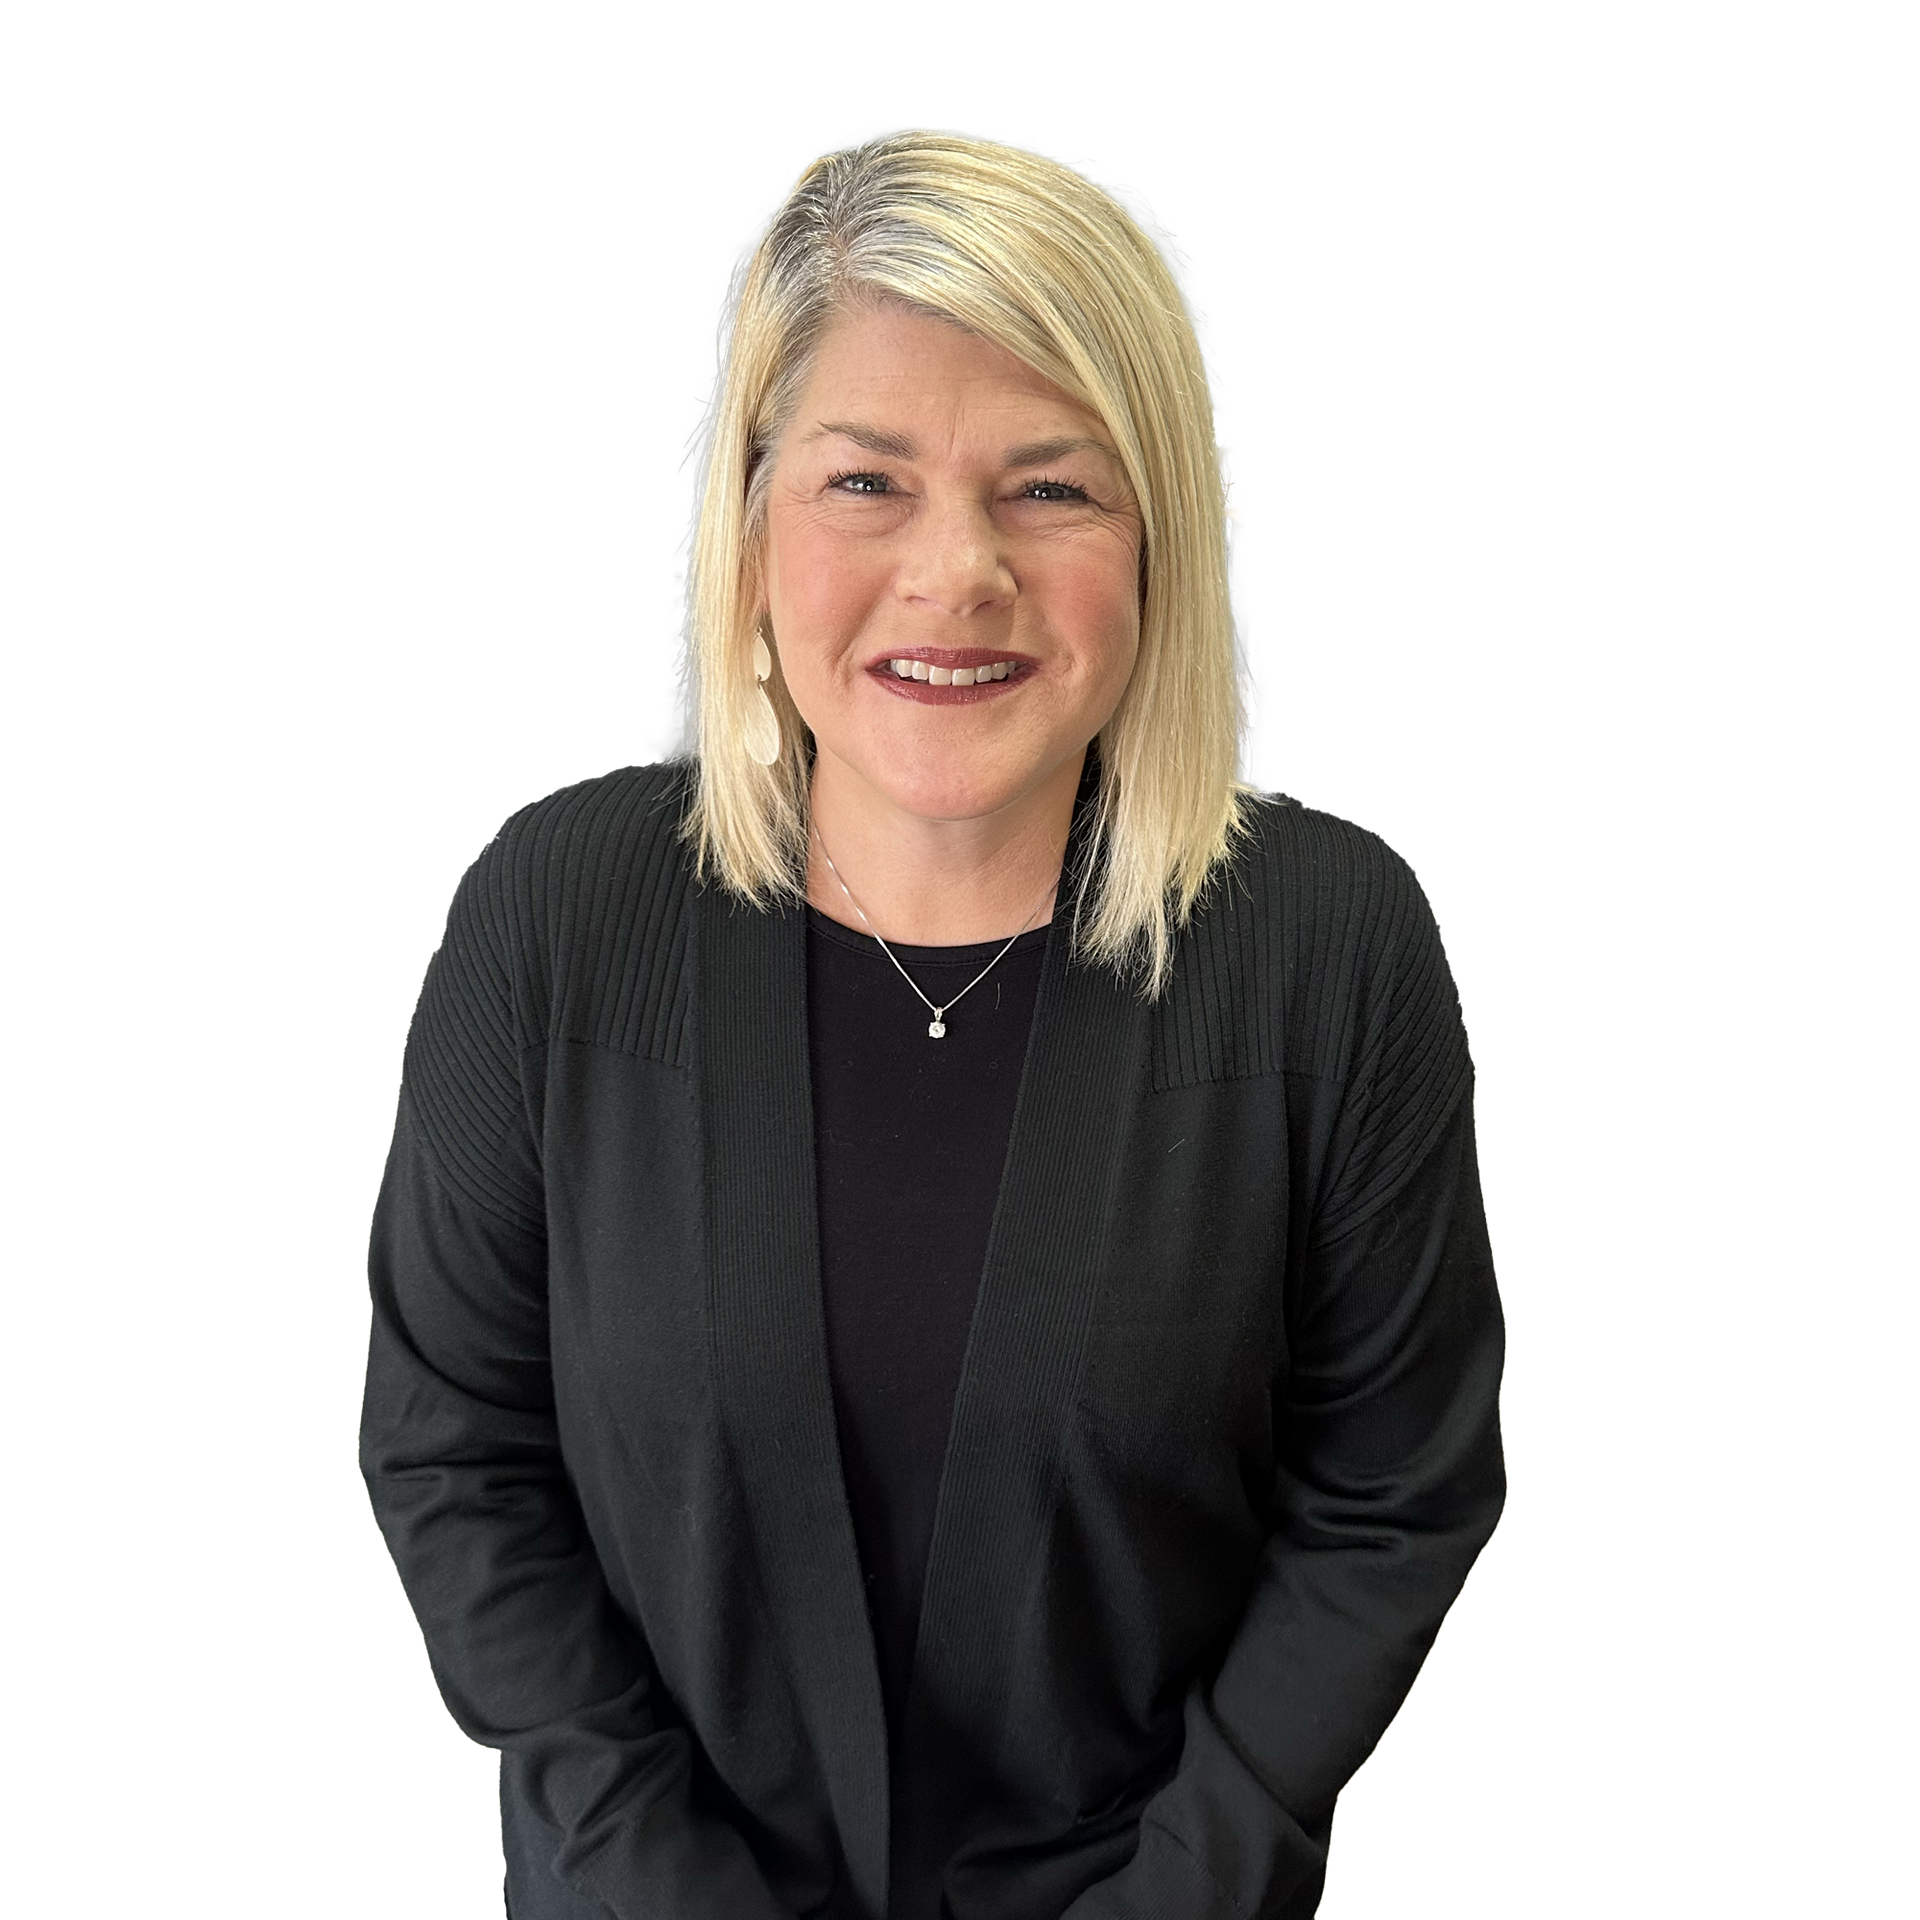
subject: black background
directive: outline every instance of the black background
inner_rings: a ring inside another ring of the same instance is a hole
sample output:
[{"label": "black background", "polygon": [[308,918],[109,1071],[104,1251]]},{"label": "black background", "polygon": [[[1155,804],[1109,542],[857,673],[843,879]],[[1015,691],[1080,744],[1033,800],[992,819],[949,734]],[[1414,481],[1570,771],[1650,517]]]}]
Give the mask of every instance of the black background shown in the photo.
[{"label": "black background", "polygon": [[1607,310],[1591,260],[1603,228],[1577,160],[1547,157],[1515,120],[1329,113],[1272,137],[1171,131],[1161,114],[833,97],[818,113],[724,115],[726,135],[690,138],[638,108],[521,111],[512,93],[339,120],[286,212],[298,235],[278,433],[308,457],[295,626],[312,637],[310,749],[325,775],[311,880],[329,909],[307,936],[347,1015],[332,1027],[326,1304],[306,1332],[331,1392],[317,1449],[326,1545],[327,1740],[351,1740],[352,1815],[329,1824],[314,1880],[336,1874],[348,1910],[480,1915],[500,1910],[495,1759],[452,1726],[356,1471],[357,1402],[365,1374],[367,1224],[387,1153],[406,1027],[458,879],[508,813],[564,784],[644,759],[670,669],[663,618],[690,493],[675,467],[708,362],[707,333],[740,227],[811,141],[877,115],[971,115],[1086,152],[1146,189],[1185,232],[1219,331],[1249,518],[1245,576],[1268,686],[1261,773],[1286,793],[1376,830],[1413,865],[1439,915],[1478,1065],[1479,1154],[1511,1345],[1503,1405],[1510,1506],[1397,1721],[1339,1802],[1323,1920],[1464,1902],[1478,1913],[1536,1912],[1564,1873],[1592,1872],[1592,1816],[1558,1788],[1588,1746],[1580,1635],[1563,1625],[1586,1576],[1556,1551],[1572,1455],[1541,1327],[1566,1312],[1568,1221],[1552,1128],[1586,1062],[1554,988],[1555,1047],[1540,1028],[1548,981],[1571,965],[1595,882],[1575,835],[1569,668],[1607,621],[1582,445],[1610,401],[1591,341]]}]

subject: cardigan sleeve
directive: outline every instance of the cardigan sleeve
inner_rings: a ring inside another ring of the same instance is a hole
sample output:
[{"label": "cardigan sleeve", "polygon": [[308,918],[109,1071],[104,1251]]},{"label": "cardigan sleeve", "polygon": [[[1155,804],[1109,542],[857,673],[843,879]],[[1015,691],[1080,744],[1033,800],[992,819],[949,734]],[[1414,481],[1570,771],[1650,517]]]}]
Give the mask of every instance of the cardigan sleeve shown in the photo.
[{"label": "cardigan sleeve", "polygon": [[690,1804],[691,1745],[635,1623],[616,1605],[604,1578],[562,1457],[554,1407],[547,1332],[545,1240],[538,1145],[522,1085],[511,946],[510,828],[463,880],[409,1034],[398,1119],[374,1220],[370,1264],[372,1326],[359,1452],[373,1507],[422,1630],[437,1683],[455,1720],[472,1739],[497,1749],[558,1841],[551,1869],[576,1891],[622,1920],[787,1920],[737,1829]]},{"label": "cardigan sleeve", "polygon": [[1138,1849],[1127,1866],[1074,1901],[1066,1920],[1249,1920],[1312,1915],[1320,1898],[1334,1799],[1395,1714],[1502,1507],[1505,1484],[1497,1412],[1504,1335],[1478,1181],[1465,1036],[1433,919],[1408,872],[1400,932],[1372,981],[1362,981],[1353,1062],[1286,1305],[1291,1367],[1273,1391],[1278,1465],[1270,1493],[1269,1532],[1248,1602],[1221,1660],[1190,1685],[1183,1702],[1184,1740],[1176,1772],[1143,1808]]}]

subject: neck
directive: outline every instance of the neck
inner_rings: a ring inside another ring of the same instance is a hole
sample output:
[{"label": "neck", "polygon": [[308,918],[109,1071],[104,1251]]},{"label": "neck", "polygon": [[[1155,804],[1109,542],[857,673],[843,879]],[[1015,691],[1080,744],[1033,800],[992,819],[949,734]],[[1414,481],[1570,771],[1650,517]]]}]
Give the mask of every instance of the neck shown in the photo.
[{"label": "neck", "polygon": [[[1002,939],[1048,920],[1064,857],[1083,756],[1071,757],[1029,792],[991,814],[961,819],[931,819],[897,807],[851,771],[822,755],[815,767],[810,803],[816,832],[809,849],[808,896],[810,903],[837,922],[910,945],[963,945]],[[823,856],[822,841],[839,873],[838,882]],[[849,891],[867,917],[864,923],[847,897]]]}]

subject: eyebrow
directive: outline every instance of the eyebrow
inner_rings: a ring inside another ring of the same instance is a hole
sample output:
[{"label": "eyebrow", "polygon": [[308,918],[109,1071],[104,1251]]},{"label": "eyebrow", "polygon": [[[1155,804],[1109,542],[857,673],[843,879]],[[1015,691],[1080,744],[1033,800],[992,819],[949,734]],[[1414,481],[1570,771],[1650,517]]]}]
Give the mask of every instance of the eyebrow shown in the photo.
[{"label": "eyebrow", "polygon": [[[1118,457],[1110,446],[1100,440],[1083,436],[1063,436],[1026,443],[1009,449],[1004,457],[1005,468],[1014,469],[1047,464],[1075,453],[1092,451],[1118,463]],[[910,438],[856,422],[822,422],[803,439],[805,444],[826,436],[840,436],[874,453],[901,459],[913,459],[917,450]]]}]

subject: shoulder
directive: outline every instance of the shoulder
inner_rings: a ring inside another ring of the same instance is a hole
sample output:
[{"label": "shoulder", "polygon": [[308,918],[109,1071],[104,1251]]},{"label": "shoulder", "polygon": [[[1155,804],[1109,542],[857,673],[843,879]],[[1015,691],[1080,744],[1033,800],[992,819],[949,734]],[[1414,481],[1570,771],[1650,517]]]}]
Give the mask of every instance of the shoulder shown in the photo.
[{"label": "shoulder", "polygon": [[481,852],[461,883],[447,931],[450,945],[461,936],[488,949],[511,992],[520,1039],[577,1038],[677,1058],[680,1020],[668,1012],[687,937],[693,863],[682,832],[695,774],[691,762],[675,761],[620,769],[558,790],[513,813]]},{"label": "shoulder", "polygon": [[1419,922],[1432,920],[1428,904],[1411,867],[1380,835],[1338,816],[1311,808],[1283,794],[1250,795],[1244,809],[1245,832],[1232,877],[1285,926],[1350,953],[1356,963],[1397,943]]},{"label": "shoulder", "polygon": [[1214,949],[1194,956],[1193,977],[1242,980],[1243,1024],[1267,1036],[1259,1064],[1332,1079],[1348,1078],[1406,1023],[1457,1021],[1457,994],[1432,904],[1410,861],[1378,831],[1276,791],[1264,791],[1252,807],[1246,852],[1235,863],[1235,884],[1193,928],[1199,945]]},{"label": "shoulder", "polygon": [[519,809],[503,824],[476,861],[472,872],[540,891],[592,874],[602,863],[677,845],[694,774],[690,761],[671,761],[623,768],[564,787]]},{"label": "shoulder", "polygon": [[666,762],[625,768],[567,786],[519,809],[495,833],[464,876],[456,905],[518,938],[569,914],[582,898],[598,896],[622,875],[679,864],[681,829],[693,777],[690,762]]}]

